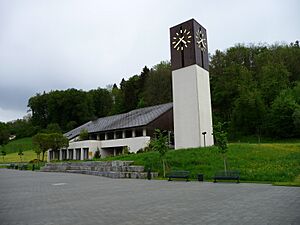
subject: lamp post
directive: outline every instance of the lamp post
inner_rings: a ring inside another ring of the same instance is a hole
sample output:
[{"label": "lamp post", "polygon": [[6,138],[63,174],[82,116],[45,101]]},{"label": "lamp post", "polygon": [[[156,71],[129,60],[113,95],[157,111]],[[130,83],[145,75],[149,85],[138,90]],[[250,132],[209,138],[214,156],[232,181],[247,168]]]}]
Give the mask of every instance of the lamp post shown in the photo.
[{"label": "lamp post", "polygon": [[204,138],[204,147],[206,147],[206,137],[204,136],[208,133],[205,131],[203,132],[202,133],[202,134]]}]

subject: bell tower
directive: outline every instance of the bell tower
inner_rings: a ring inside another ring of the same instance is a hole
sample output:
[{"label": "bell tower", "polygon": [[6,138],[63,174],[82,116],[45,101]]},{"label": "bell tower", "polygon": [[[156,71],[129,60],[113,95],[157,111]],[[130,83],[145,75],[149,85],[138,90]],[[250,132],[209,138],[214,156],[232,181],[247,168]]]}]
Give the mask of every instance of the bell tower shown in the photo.
[{"label": "bell tower", "polygon": [[192,19],[170,28],[170,38],[171,58],[172,76],[173,98],[174,125],[175,143],[175,149],[211,146],[214,144],[213,138],[211,101],[209,75],[209,71],[208,50],[206,29],[193,19]]}]

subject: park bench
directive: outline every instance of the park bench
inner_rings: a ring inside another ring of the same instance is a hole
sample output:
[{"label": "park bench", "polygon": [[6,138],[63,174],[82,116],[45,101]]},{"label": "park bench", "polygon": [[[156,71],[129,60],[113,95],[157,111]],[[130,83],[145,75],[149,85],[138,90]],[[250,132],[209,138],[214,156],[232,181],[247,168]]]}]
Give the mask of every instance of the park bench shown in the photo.
[{"label": "park bench", "polygon": [[173,179],[171,178],[177,178],[175,179],[179,178],[186,179],[186,181],[189,181],[189,177],[190,173],[189,171],[172,171],[168,176],[169,179],[167,180],[170,181]]},{"label": "park bench", "polygon": [[15,164],[9,164],[7,168],[10,169],[14,169],[15,168]]},{"label": "park bench", "polygon": [[240,172],[238,171],[218,171],[213,178],[214,179],[214,183],[218,182],[216,181],[219,180],[237,180],[237,183],[239,183],[240,177]]},{"label": "park bench", "polygon": [[28,169],[28,165],[27,164],[24,164],[20,165],[19,169],[22,170],[27,170]]}]

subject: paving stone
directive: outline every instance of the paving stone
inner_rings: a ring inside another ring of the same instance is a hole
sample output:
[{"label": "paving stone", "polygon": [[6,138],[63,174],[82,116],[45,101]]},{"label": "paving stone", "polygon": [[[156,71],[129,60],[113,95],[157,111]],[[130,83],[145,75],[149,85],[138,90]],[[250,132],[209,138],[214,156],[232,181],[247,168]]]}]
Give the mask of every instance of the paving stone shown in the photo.
[{"label": "paving stone", "polygon": [[[63,225],[80,224],[87,225],[104,224],[125,225],[156,224],[172,225],[215,224],[244,224],[248,225],[265,224],[278,224],[282,225],[289,224],[300,225],[300,188],[292,187],[280,187],[263,184],[248,184],[195,182],[169,181],[161,180],[111,179],[103,177],[78,174],[23,171],[0,169],[0,225],[52,225],[56,224]],[[84,171],[88,173],[101,173],[97,171]]]}]

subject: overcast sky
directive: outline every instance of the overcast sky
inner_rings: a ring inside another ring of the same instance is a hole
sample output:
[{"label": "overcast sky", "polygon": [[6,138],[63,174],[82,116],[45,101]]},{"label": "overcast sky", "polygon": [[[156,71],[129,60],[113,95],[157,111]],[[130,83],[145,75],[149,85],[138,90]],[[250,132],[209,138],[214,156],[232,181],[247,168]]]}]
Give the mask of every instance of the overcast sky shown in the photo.
[{"label": "overcast sky", "polygon": [[8,121],[23,117],[28,112],[27,103],[29,98],[37,93],[52,90],[74,88],[86,90],[102,87],[115,83],[119,84],[122,78],[126,78],[140,73],[145,65],[151,67],[163,60],[170,60],[169,33],[169,28],[184,21],[194,18],[207,29],[209,52],[214,53],[216,49],[224,50],[238,43],[264,43],[273,44],[277,42],[289,43],[300,39],[300,0],[252,0],[248,1],[232,0],[221,1],[213,0],[182,1],[150,0],[119,1],[85,0],[0,0],[0,121]]}]

